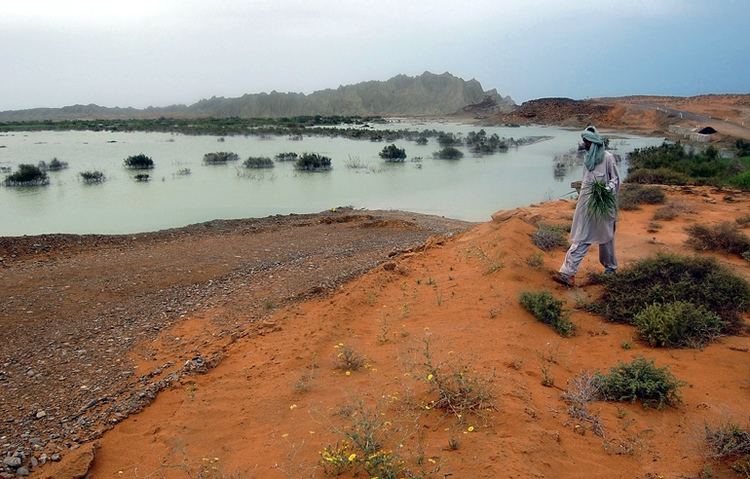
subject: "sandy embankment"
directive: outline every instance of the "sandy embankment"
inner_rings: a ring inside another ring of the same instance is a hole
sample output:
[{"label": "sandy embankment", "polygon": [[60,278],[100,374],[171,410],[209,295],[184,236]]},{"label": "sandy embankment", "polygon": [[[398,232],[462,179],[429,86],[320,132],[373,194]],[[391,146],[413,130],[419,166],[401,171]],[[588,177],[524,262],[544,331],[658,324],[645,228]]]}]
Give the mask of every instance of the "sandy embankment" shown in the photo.
[{"label": "sandy embankment", "polygon": [[[653,350],[637,340],[632,327],[608,323],[575,307],[597,296],[598,286],[586,285],[567,291],[549,282],[548,273],[559,265],[563,251],[543,254],[543,267],[528,266],[527,259],[539,251],[529,241],[537,220],[564,222],[571,219],[573,202],[559,201],[520,209],[447,240],[433,241],[427,249],[404,254],[347,284],[329,296],[286,306],[223,348],[223,362],[206,374],[183,377],[139,414],[122,421],[99,440],[90,478],[140,478],[235,477],[280,478],[324,477],[318,463],[320,449],[343,438],[339,432],[351,421],[344,412],[361,402],[379,411],[387,429],[387,448],[399,453],[411,468],[441,469],[434,477],[676,478],[697,476],[703,466],[702,425],[732,418],[743,423],[750,408],[750,337],[726,337],[702,350]],[[569,418],[560,395],[568,380],[582,371],[603,368],[642,355],[668,367],[688,385],[682,389],[683,402],[679,407],[652,411],[635,404],[594,403],[592,410],[600,415],[605,436],[584,432]],[[695,211],[663,223],[656,233],[647,232],[655,206],[621,214],[617,243],[621,264],[660,251],[686,253],[684,227],[695,222],[710,224],[748,214],[750,195],[734,195],[731,202],[724,200],[725,192],[698,189],[670,190],[668,199],[685,203]],[[481,418],[448,416],[432,409],[420,353],[427,338],[437,362],[465,362],[475,374],[491,378],[495,408]],[[565,340],[518,307],[519,292],[546,288],[565,300],[580,334]],[[206,335],[207,325],[220,321],[226,310],[209,306],[162,333],[149,347],[153,356],[139,359],[145,370],[171,359],[175,341],[192,342]],[[334,367],[343,344],[367,357],[367,367],[349,374]],[[750,264],[732,256],[719,256],[719,260],[750,279]],[[595,252],[588,255],[583,271],[598,271]],[[554,387],[542,386],[542,369],[554,379]],[[59,478],[60,464],[42,472]],[[448,449],[449,439],[457,440],[457,450]]]}]

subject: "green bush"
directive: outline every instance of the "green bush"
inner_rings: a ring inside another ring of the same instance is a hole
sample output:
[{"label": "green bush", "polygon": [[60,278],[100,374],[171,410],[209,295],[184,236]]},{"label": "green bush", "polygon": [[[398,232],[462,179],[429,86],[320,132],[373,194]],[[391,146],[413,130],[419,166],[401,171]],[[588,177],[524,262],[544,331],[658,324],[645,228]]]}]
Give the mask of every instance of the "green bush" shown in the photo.
[{"label": "green bush", "polygon": [[566,337],[573,336],[576,330],[575,324],[570,321],[563,311],[563,301],[557,299],[548,292],[544,291],[540,292],[525,292],[521,294],[519,300],[521,305],[528,311],[538,320],[549,325],[562,336]]},{"label": "green bush", "polygon": [[403,162],[406,157],[406,153],[404,148],[398,148],[395,144],[391,144],[383,148],[383,149],[379,154],[380,157],[388,162]]},{"label": "green bush", "polygon": [[532,242],[539,248],[544,251],[549,251],[558,248],[566,249],[568,246],[567,238],[570,227],[563,226],[544,223],[539,223],[537,227],[538,228],[532,235]]},{"label": "green bush", "polygon": [[152,159],[144,154],[140,154],[136,155],[130,156],[124,160],[124,166],[129,169],[150,169],[154,168],[154,163]]},{"label": "green bush", "polygon": [[629,173],[625,181],[626,183],[643,184],[685,185],[690,183],[690,178],[685,174],[664,167],[652,169],[645,168],[634,170]]},{"label": "green bush", "polygon": [[720,317],[702,305],[696,305],[683,300],[664,304],[652,304],[640,311],[634,318],[634,324],[641,338],[652,346],[661,347],[682,347],[699,348],[705,346],[719,336],[724,328],[724,322]]},{"label": "green bush", "polygon": [[239,157],[236,153],[230,152],[214,152],[210,153],[206,153],[203,158],[203,163],[213,165],[220,164],[225,164],[231,161],[238,161]]},{"label": "green bush", "polygon": [[745,252],[750,251],[750,238],[742,232],[736,224],[728,222],[724,222],[712,227],[694,224],[685,229],[689,236],[688,244],[697,250],[722,251],[741,256]]},{"label": "green bush", "polygon": [[313,153],[305,153],[295,162],[295,168],[304,171],[325,171],[331,169],[331,159],[325,156]]},{"label": "green bush", "polygon": [[442,132],[438,132],[437,138],[438,144],[442,147],[446,148],[444,147],[460,146],[463,142],[460,137],[452,133]]},{"label": "green bush", "polygon": [[463,158],[464,154],[456,148],[451,146],[448,146],[433,154],[433,156],[439,159],[455,160],[458,159]]},{"label": "green bush", "polygon": [[602,398],[607,401],[628,402],[635,402],[640,400],[644,407],[655,407],[660,408],[666,405],[674,406],[680,403],[679,388],[684,385],[666,367],[662,368],[656,367],[653,360],[646,360],[642,356],[629,363],[620,362],[606,374],[595,373],[595,384]]},{"label": "green bush", "polygon": [[36,166],[28,164],[19,164],[17,171],[7,176],[4,183],[8,186],[28,186],[45,185],[49,183],[48,175],[45,173]]},{"label": "green bush", "polygon": [[736,175],[729,178],[728,182],[730,185],[743,190],[750,190],[750,171],[746,171]]},{"label": "green bush", "polygon": [[736,332],[741,326],[740,314],[750,309],[750,286],[747,281],[735,274],[712,258],[659,254],[635,262],[629,267],[620,269],[616,275],[605,275],[599,276],[603,286],[602,296],[590,306],[592,310],[602,315],[609,321],[624,323],[632,323],[636,315],[649,306],[655,303],[663,304],[678,301],[688,301],[698,306],[702,306],[720,316],[725,323],[725,332]]},{"label": "green bush", "polygon": [[621,210],[632,210],[637,209],[640,204],[661,204],[665,202],[666,196],[663,190],[657,186],[645,186],[637,184],[626,184],[620,189],[618,200],[618,205]]},{"label": "green bush", "polygon": [[100,183],[106,180],[103,172],[94,170],[96,171],[84,171],[79,173],[83,181],[88,184],[95,183]]},{"label": "green bush", "polygon": [[251,169],[272,168],[274,167],[274,163],[270,158],[266,157],[248,157],[243,163],[243,167]]}]

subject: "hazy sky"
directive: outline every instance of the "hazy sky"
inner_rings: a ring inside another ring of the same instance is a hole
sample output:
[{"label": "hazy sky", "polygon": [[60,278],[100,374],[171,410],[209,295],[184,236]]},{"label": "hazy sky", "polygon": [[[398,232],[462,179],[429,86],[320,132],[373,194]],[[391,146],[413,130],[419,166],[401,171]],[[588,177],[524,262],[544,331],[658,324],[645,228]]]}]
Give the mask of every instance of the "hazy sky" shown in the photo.
[{"label": "hazy sky", "polygon": [[210,96],[233,96],[270,90],[306,92],[372,79],[384,80],[398,73],[449,72],[467,79],[476,77],[486,89],[495,88],[519,101],[545,96],[567,96],[576,98],[643,93],[686,95],[709,92],[750,92],[750,36],[747,29],[750,0],[522,0],[431,1],[411,0],[0,0],[0,110],[88,103],[110,106],[162,106],[175,103],[191,103]]}]

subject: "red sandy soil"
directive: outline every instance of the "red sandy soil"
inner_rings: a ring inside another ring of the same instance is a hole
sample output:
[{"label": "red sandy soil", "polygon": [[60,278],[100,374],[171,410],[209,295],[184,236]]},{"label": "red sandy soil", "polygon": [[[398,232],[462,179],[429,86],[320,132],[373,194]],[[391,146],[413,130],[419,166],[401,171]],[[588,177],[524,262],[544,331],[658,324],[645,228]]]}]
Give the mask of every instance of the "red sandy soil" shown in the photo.
[{"label": "red sandy soil", "polygon": [[[192,343],[205,357],[221,348],[224,361],[206,374],[183,377],[140,413],[119,423],[98,441],[94,457],[90,448],[44,468],[37,477],[70,477],[63,471],[74,461],[91,464],[88,478],[293,478],[324,477],[319,451],[343,438],[341,431],[358,418],[358,404],[376,411],[383,422],[384,448],[401,456],[412,471],[426,471],[433,478],[695,478],[708,463],[715,477],[736,477],[704,456],[703,426],[731,419],[744,425],[750,406],[750,337],[724,337],[702,350],[656,350],[637,340],[632,327],[611,323],[575,307],[599,296],[599,286],[585,284],[569,291],[549,281],[549,272],[560,266],[563,250],[543,254],[543,267],[530,267],[526,261],[538,251],[529,240],[537,221],[568,222],[572,216],[573,201],[556,201],[495,215],[496,219],[447,240],[433,240],[425,250],[404,254],[341,287],[329,296],[287,306],[233,339],[209,340],[225,310],[211,307],[193,314],[152,341],[144,342],[134,357],[145,371],[172,358],[176,341]],[[587,425],[571,419],[561,395],[568,381],[581,372],[607,368],[640,355],[655,360],[658,366],[667,366],[684,382],[681,406],[646,410],[640,404],[595,402],[591,407],[604,425],[604,437],[596,436]],[[684,226],[696,222],[710,224],[748,214],[750,196],[737,194],[728,202],[724,191],[670,188],[669,200],[687,204],[694,210],[662,225],[656,234],[647,232],[655,206],[621,213],[617,234],[617,248],[621,265],[659,251],[686,253]],[[447,367],[465,364],[473,376],[487,379],[494,394],[494,409],[459,417],[430,408],[433,396],[423,365],[424,340],[428,340],[435,361]],[[518,303],[519,292],[546,288],[565,301],[580,332],[574,338],[562,338],[521,309]],[[366,367],[349,373],[335,367],[344,346],[366,357]],[[750,262],[718,254],[718,259],[746,278],[750,277]],[[600,270],[595,252],[589,253],[578,279]],[[542,367],[554,381],[553,387],[542,386]],[[451,438],[458,442],[455,451],[447,447]]]}]

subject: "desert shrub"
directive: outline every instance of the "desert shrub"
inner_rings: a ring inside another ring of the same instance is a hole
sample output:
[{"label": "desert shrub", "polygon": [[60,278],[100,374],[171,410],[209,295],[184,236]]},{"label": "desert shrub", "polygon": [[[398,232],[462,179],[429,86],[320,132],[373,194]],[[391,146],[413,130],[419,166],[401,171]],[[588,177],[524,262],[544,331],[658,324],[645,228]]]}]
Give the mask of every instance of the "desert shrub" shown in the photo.
[{"label": "desert shrub", "polygon": [[248,157],[243,163],[243,167],[252,169],[269,168],[274,168],[274,163],[270,158],[266,157]]},{"label": "desert shrub", "polygon": [[743,227],[750,226],[750,215],[743,215],[743,216],[736,218],[735,221],[737,224]]},{"label": "desert shrub", "polygon": [[154,168],[154,161],[149,157],[144,154],[139,154],[127,157],[124,161],[124,166],[129,169],[150,169]]},{"label": "desert shrub", "polygon": [[569,231],[569,227],[545,223],[540,223],[537,225],[537,229],[532,235],[532,242],[539,248],[544,251],[549,251],[558,248],[566,249],[568,247],[567,234]]},{"label": "desert shrub", "polygon": [[304,171],[325,171],[331,169],[331,159],[325,156],[313,153],[305,153],[295,162],[295,168]]},{"label": "desert shrub", "polygon": [[595,374],[596,386],[600,393],[602,399],[609,401],[624,401],[635,402],[640,400],[645,407],[655,407],[660,408],[666,405],[674,406],[680,402],[679,389],[683,384],[671,373],[667,367],[659,368],[655,366],[654,361],[639,357],[629,363],[621,362],[604,374],[598,372]]},{"label": "desert shrub", "polygon": [[337,354],[336,368],[347,371],[356,371],[361,369],[365,364],[365,358],[362,356],[349,346],[342,346]]},{"label": "desert shrub", "polygon": [[298,154],[293,152],[283,152],[285,153],[280,153],[276,155],[275,156],[275,160],[278,161],[282,162],[291,161],[297,161],[298,157]]},{"label": "desert shrub", "polygon": [[729,463],[729,467],[736,472],[746,477],[750,477],[750,428],[743,428],[738,424],[731,422],[727,422],[716,427],[705,426],[705,439],[709,456],[715,459],[721,460]]},{"label": "desert shrub", "polygon": [[142,173],[140,174],[136,174],[134,177],[135,180],[139,182],[146,182],[150,181],[150,175],[148,174]]},{"label": "desert shrub", "polygon": [[448,146],[433,154],[433,156],[439,159],[455,160],[463,158],[464,154],[456,148],[451,146]]},{"label": "desert shrub", "polygon": [[526,264],[531,267],[536,268],[541,268],[544,264],[544,255],[540,252],[535,252],[526,258]]},{"label": "desert shrub", "polygon": [[741,231],[736,224],[728,222],[724,222],[712,227],[695,224],[689,226],[686,230],[689,236],[688,244],[697,250],[723,251],[729,253],[741,256],[745,251],[750,251],[750,238]]},{"label": "desert shrub", "polygon": [[619,208],[623,210],[632,210],[637,209],[640,204],[660,204],[665,202],[666,196],[662,189],[657,186],[646,186],[635,184],[625,184],[621,189],[619,193],[618,202]]},{"label": "desert shrub", "polygon": [[44,172],[36,166],[28,164],[19,164],[17,171],[7,176],[4,183],[8,186],[28,186],[45,185],[49,183],[49,179],[45,172]]},{"label": "desert shrub", "polygon": [[220,164],[225,164],[231,161],[238,161],[239,157],[236,153],[230,152],[213,152],[209,153],[206,153],[203,158],[203,163],[213,165]]},{"label": "desert shrub", "polygon": [[660,254],[639,260],[628,267],[619,269],[617,275],[603,275],[599,278],[603,286],[602,296],[590,308],[612,322],[631,323],[640,311],[655,303],[661,304],[678,301],[687,301],[717,314],[724,320],[726,332],[736,331],[741,324],[740,314],[750,309],[750,285],[742,278],[736,275],[712,258]]},{"label": "desert shrub", "polygon": [[562,309],[563,301],[556,299],[551,293],[544,291],[539,292],[525,292],[521,294],[519,300],[521,305],[528,311],[538,320],[552,327],[556,332],[562,336],[567,337],[574,335],[576,330],[575,324],[570,321]]},{"label": "desert shrub", "polygon": [[462,418],[469,413],[480,414],[484,411],[494,409],[492,388],[489,380],[481,377],[473,372],[465,365],[448,366],[435,364],[431,353],[429,341],[425,341],[425,347],[423,353],[424,358],[425,378],[430,387],[430,391],[435,399],[431,403],[433,408],[443,410]]},{"label": "desert shrub", "polygon": [[694,211],[691,207],[684,203],[680,202],[670,202],[664,206],[657,208],[652,219],[658,221],[662,221],[671,220],[683,214],[689,213],[693,213]]},{"label": "desert shrub", "polygon": [[95,183],[100,183],[105,181],[105,175],[100,171],[95,170],[93,171],[86,171],[80,172],[80,176],[84,183],[90,184]]},{"label": "desert shrub", "polygon": [[684,347],[699,348],[705,346],[719,336],[724,328],[724,322],[720,317],[702,305],[696,305],[686,301],[678,301],[664,304],[653,304],[640,311],[634,318],[634,324],[640,337],[652,346],[663,347]]},{"label": "desert shrub", "polygon": [[391,144],[383,148],[383,149],[379,154],[380,157],[388,162],[403,162],[406,157],[406,153],[404,148],[398,148],[395,144]]},{"label": "desert shrub", "polygon": [[666,168],[642,168],[630,172],[625,181],[626,183],[643,184],[685,185],[690,183],[690,178],[685,174]]}]

